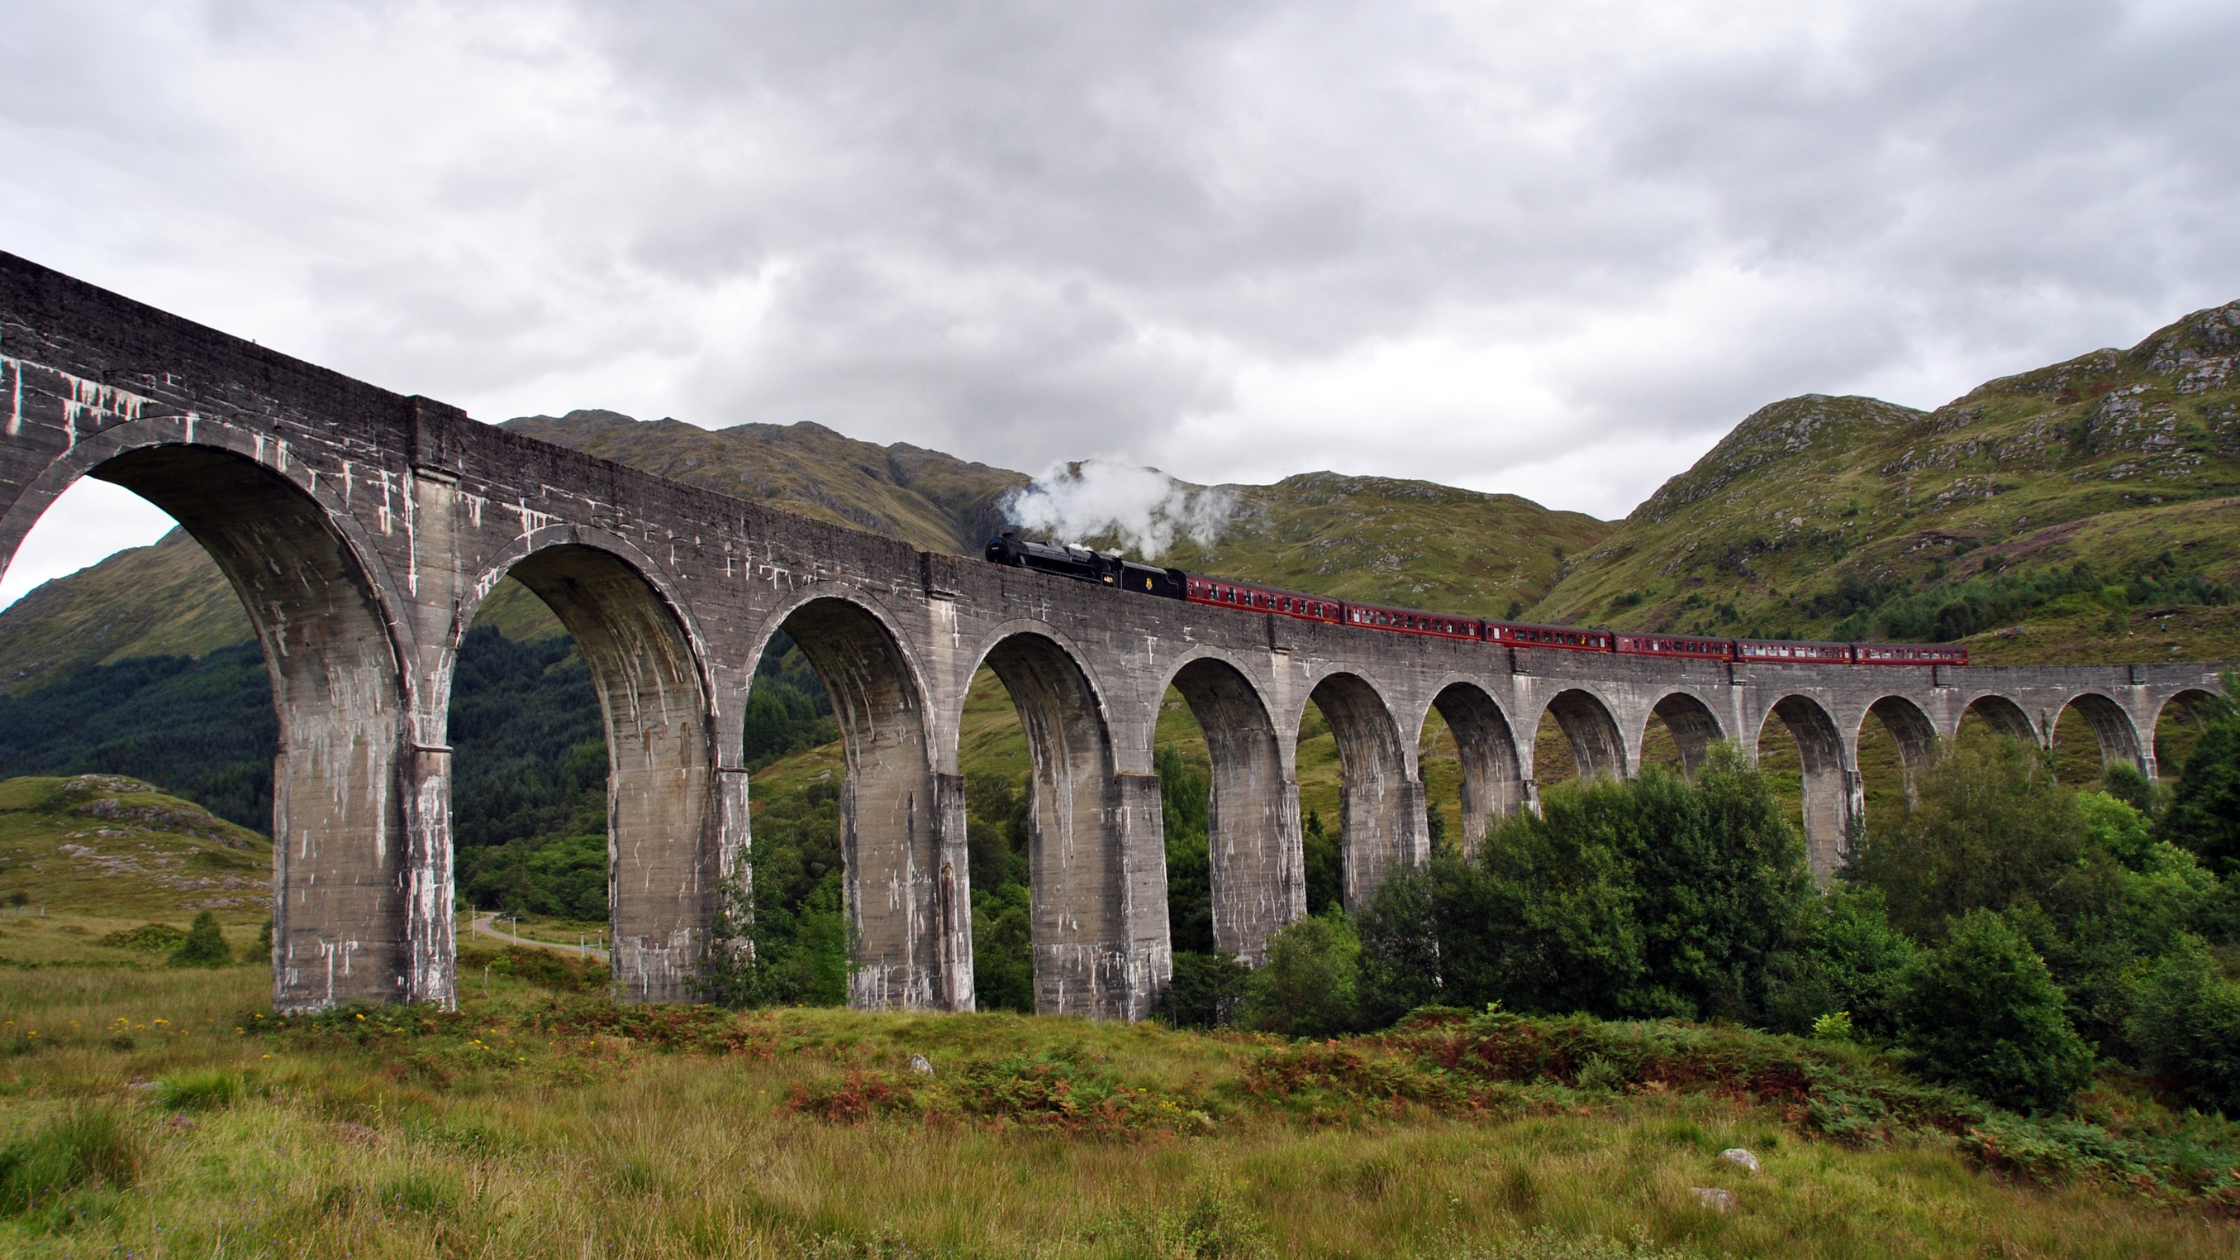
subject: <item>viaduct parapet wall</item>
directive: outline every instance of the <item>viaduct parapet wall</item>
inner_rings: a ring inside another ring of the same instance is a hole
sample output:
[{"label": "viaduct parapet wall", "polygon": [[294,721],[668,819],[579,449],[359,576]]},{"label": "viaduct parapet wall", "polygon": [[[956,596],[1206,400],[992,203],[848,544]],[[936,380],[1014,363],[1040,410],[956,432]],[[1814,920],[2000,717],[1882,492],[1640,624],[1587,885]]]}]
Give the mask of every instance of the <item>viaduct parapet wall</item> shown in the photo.
[{"label": "viaduct parapet wall", "polygon": [[991,667],[1019,707],[1032,753],[1030,843],[1037,1008],[1099,1017],[1142,1018],[1171,973],[1163,824],[1152,742],[1162,698],[1176,688],[1204,728],[1211,756],[1211,874],[1216,941],[1248,960],[1306,904],[1294,743],[1309,701],[1330,720],[1342,758],[1345,900],[1358,905],[1386,873],[1428,854],[1417,741],[1433,708],[1452,729],[1463,765],[1464,844],[1537,796],[1532,735],[1552,713],[1583,773],[1634,773],[1651,718],[1664,719],[1691,765],[1719,738],[1753,753],[1769,717],[1793,731],[1803,756],[1804,827],[1814,868],[1832,870],[1863,807],[1857,743],[1869,714],[1886,722],[1911,769],[1971,711],[2041,743],[2072,704],[2094,725],[2104,754],[2154,770],[2151,733],[2165,705],[2219,689],[2213,667],[2180,664],[2041,669],[1790,666],[1690,663],[1419,638],[1143,597],[941,554],[728,498],[477,423],[438,401],[388,393],[0,254],[0,555],[11,556],[46,508],[81,476],[122,484],[166,510],[205,547],[240,595],[267,655],[276,702],[274,1002],[283,1011],[354,1001],[451,1003],[455,995],[448,704],[457,649],[483,600],[509,574],[545,599],[577,641],[601,699],[610,754],[610,883],[616,980],[641,1000],[689,997],[726,873],[740,870],[751,837],[741,723],[756,660],[781,628],[798,643],[827,687],[846,749],[841,823],[847,910],[861,943],[851,998],[857,1006],[957,1010],[974,1006],[959,722],[971,678]]}]

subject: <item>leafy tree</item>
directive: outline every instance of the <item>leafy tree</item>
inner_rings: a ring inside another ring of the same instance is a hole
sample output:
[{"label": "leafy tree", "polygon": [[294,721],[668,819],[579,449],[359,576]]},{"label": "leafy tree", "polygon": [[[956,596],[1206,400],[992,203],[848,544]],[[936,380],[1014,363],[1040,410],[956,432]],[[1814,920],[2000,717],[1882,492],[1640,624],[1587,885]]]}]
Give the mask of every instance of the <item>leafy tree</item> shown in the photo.
[{"label": "leafy tree", "polygon": [[132,658],[82,669],[69,678],[19,697],[0,696],[0,778],[37,774],[113,773],[140,779],[202,805],[220,817],[265,834],[272,826],[272,770],[277,728],[268,673],[259,644],[248,642],[217,649],[197,658],[174,656]]},{"label": "leafy tree", "polygon": [[837,1006],[847,1001],[855,945],[843,904],[839,841],[839,784],[829,779],[808,784],[768,801],[754,819],[754,837],[746,870],[727,880],[712,936],[718,944],[703,969],[702,986],[709,1000],[738,1007],[786,1004]]},{"label": "leafy tree", "polygon": [[[2106,852],[2133,870],[2143,869],[2155,840],[2149,814],[2129,800],[2113,791],[2079,793],[2074,799],[2089,846]],[[2121,767],[2130,768],[2127,763],[2117,763]]]},{"label": "leafy tree", "polygon": [[1491,987],[1506,1006],[1525,1012],[1586,1012],[1612,1017],[1622,1014],[1648,968],[1645,935],[1634,907],[1640,894],[1624,855],[1633,818],[1630,784],[1598,781],[1588,784],[1566,783],[1545,794],[1542,813],[1519,812],[1488,835],[1480,854],[1486,916],[1478,929],[1454,933],[1478,938],[1470,941],[1440,939],[1442,956],[1459,946],[1476,958],[1476,968],[1454,968],[1455,988],[1474,997]]},{"label": "leafy tree", "polygon": [[1178,955],[1184,952],[1210,954],[1215,949],[1211,908],[1209,833],[1210,778],[1205,771],[1183,759],[1172,747],[1159,749],[1155,763],[1161,782],[1171,942]]},{"label": "leafy tree", "polygon": [[226,944],[217,915],[212,910],[203,910],[194,919],[183,943],[169,958],[170,965],[177,967],[220,967],[230,965],[234,960],[232,949]]},{"label": "leafy tree", "polygon": [[1302,918],[1277,930],[1268,940],[1264,962],[1252,971],[1245,998],[1245,1023],[1256,1029],[1286,1036],[1327,1036],[1352,1031],[1355,1025],[1356,965],[1361,943],[1341,909],[1322,915]]},{"label": "leafy tree", "polygon": [[1923,954],[1908,969],[1898,1010],[1903,1041],[1932,1076],[1958,1084],[1999,1105],[2022,1111],[2057,1112],[2091,1079],[2093,1054],[2065,1017],[2063,996],[2045,963],[2006,917],[1978,908],[1949,924],[1941,947]]},{"label": "leafy tree", "polygon": [[2221,1111],[2229,1118],[2240,1118],[2240,985],[2228,977],[2204,941],[2189,934],[2147,972],[2140,984],[2129,1031],[2144,1066],[2171,1081],[2192,1105]]},{"label": "leafy tree", "polygon": [[1654,767],[1628,785],[1637,811],[1636,825],[1624,838],[1638,893],[1634,911],[1643,928],[1645,970],[1640,991],[1630,1001],[1635,1013],[1752,1020],[1764,1006],[1766,967],[1803,920],[1815,897],[1800,836],[1757,772],[1730,744],[1714,745],[1692,783]]},{"label": "leafy tree", "polygon": [[1451,943],[1445,938],[1464,934],[1443,931],[1439,909],[1454,880],[1482,881],[1482,874],[1446,855],[1436,855],[1426,867],[1391,871],[1354,923],[1362,947],[1357,958],[1357,1006],[1362,1023],[1368,1027],[1386,1027],[1416,1007],[1441,1002],[1448,983],[1443,973],[1442,945]]},{"label": "leafy tree", "polygon": [[1382,1023],[1429,1001],[1468,1007],[1495,1000],[1521,1012],[1590,1012],[1609,1017],[1671,1015],[1752,1018],[1764,1004],[1769,976],[1814,899],[1801,843],[1753,768],[1731,749],[1717,748],[1693,784],[1654,767],[1634,781],[1561,785],[1547,795],[1541,813],[1514,815],[1488,836],[1475,864],[1448,853],[1386,880],[1358,920],[1363,944],[1361,1002],[1364,1018]]},{"label": "leafy tree", "polygon": [[1019,882],[1008,882],[991,891],[974,890],[972,918],[975,999],[978,1010],[1008,1010],[1029,1014],[1035,1011],[1035,973],[1032,946],[1031,892]]},{"label": "leafy tree", "polygon": [[2104,768],[2102,776],[2102,790],[2105,794],[2130,806],[2142,817],[2152,819],[2160,810],[2163,804],[2160,791],[2138,766],[2128,761],[2113,761]]},{"label": "leafy tree", "polygon": [[1310,811],[1303,828],[1303,843],[1307,913],[1317,915],[1342,905],[1344,857],[1339,837],[1327,831],[1317,811]]},{"label": "leafy tree", "polygon": [[2071,792],[2052,783],[2050,771],[2037,750],[2007,736],[1968,737],[1941,745],[1931,765],[1917,778],[1918,802],[1906,812],[1871,826],[1852,864],[1853,877],[1884,892],[1892,921],[1917,939],[1931,939],[1940,934],[1946,921],[1977,908],[2003,910],[2022,901],[2037,899],[2075,869],[2088,841],[2088,830]]},{"label": "leafy tree", "polygon": [[2240,878],[2240,711],[2228,696],[2240,695],[2240,671],[2229,671],[2223,676],[2228,697],[2219,697],[2203,706],[2209,719],[2173,791],[2162,825],[2163,836],[2196,852],[2207,866],[2226,879]]},{"label": "leafy tree", "polygon": [[1813,1031],[1819,1019],[1839,1013],[1848,1015],[1847,1027],[1869,1037],[1886,1039],[1896,1035],[1898,1001],[1906,972],[1919,948],[1890,923],[1881,892],[1871,887],[1839,884],[1807,907],[1789,949],[1771,964],[1765,1023],[1771,1028],[1801,1035]]}]

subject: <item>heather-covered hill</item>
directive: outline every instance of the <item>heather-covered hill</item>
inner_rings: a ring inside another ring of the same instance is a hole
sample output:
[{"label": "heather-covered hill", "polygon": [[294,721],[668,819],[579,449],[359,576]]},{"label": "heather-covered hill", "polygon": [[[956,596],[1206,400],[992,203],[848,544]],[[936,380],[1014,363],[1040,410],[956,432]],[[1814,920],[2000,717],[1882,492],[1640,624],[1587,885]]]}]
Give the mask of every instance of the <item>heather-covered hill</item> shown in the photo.
[{"label": "heather-covered hill", "polygon": [[2230,610],[2240,574],[2240,376],[2240,302],[2189,315],[2126,351],[2106,350],[1987,384],[1929,413],[1866,398],[1809,395],[1773,404],[1749,417],[1691,469],[1665,483],[1530,611],[1543,619],[1728,634],[1975,640],[1983,661],[2209,659],[2240,657],[2240,625]]}]

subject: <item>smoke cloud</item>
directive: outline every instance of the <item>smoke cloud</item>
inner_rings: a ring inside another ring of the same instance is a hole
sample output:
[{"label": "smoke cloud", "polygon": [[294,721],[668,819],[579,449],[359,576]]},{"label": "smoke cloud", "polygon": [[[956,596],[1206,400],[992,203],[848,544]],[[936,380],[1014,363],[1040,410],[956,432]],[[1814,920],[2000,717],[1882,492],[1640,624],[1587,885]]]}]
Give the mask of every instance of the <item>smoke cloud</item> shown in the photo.
[{"label": "smoke cloud", "polygon": [[1181,482],[1156,469],[1094,459],[1061,463],[1004,502],[1003,511],[1012,523],[1024,529],[1047,533],[1061,542],[1079,543],[1089,539],[1116,539],[1124,549],[1147,561],[1159,558],[1180,535],[1205,546],[1217,540],[1237,507],[1236,491],[1225,487],[1203,487]]}]

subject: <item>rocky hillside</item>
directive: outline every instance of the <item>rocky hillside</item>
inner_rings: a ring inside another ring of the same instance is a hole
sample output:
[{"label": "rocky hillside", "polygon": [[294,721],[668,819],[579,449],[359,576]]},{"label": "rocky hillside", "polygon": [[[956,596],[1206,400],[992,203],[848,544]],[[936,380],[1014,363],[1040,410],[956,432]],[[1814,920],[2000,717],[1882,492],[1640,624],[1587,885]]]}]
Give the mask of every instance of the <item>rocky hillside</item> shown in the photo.
[{"label": "rocky hillside", "polygon": [[0,781],[0,903],[108,917],[169,919],[182,925],[200,910],[211,909],[227,922],[263,922],[270,913],[272,844],[263,836],[214,816],[199,806],[126,776],[90,774],[71,777],[25,777]]},{"label": "rocky hillside", "polygon": [[2188,316],[2126,351],[2105,350],[1985,385],[1929,413],[1866,398],[1803,396],[1757,411],[1692,468],[1663,485],[1530,610],[1541,619],[1728,634],[1966,640],[1981,644],[1981,660],[2240,658],[2240,629],[2230,608],[2240,582],[2240,496],[2240,302]]}]

